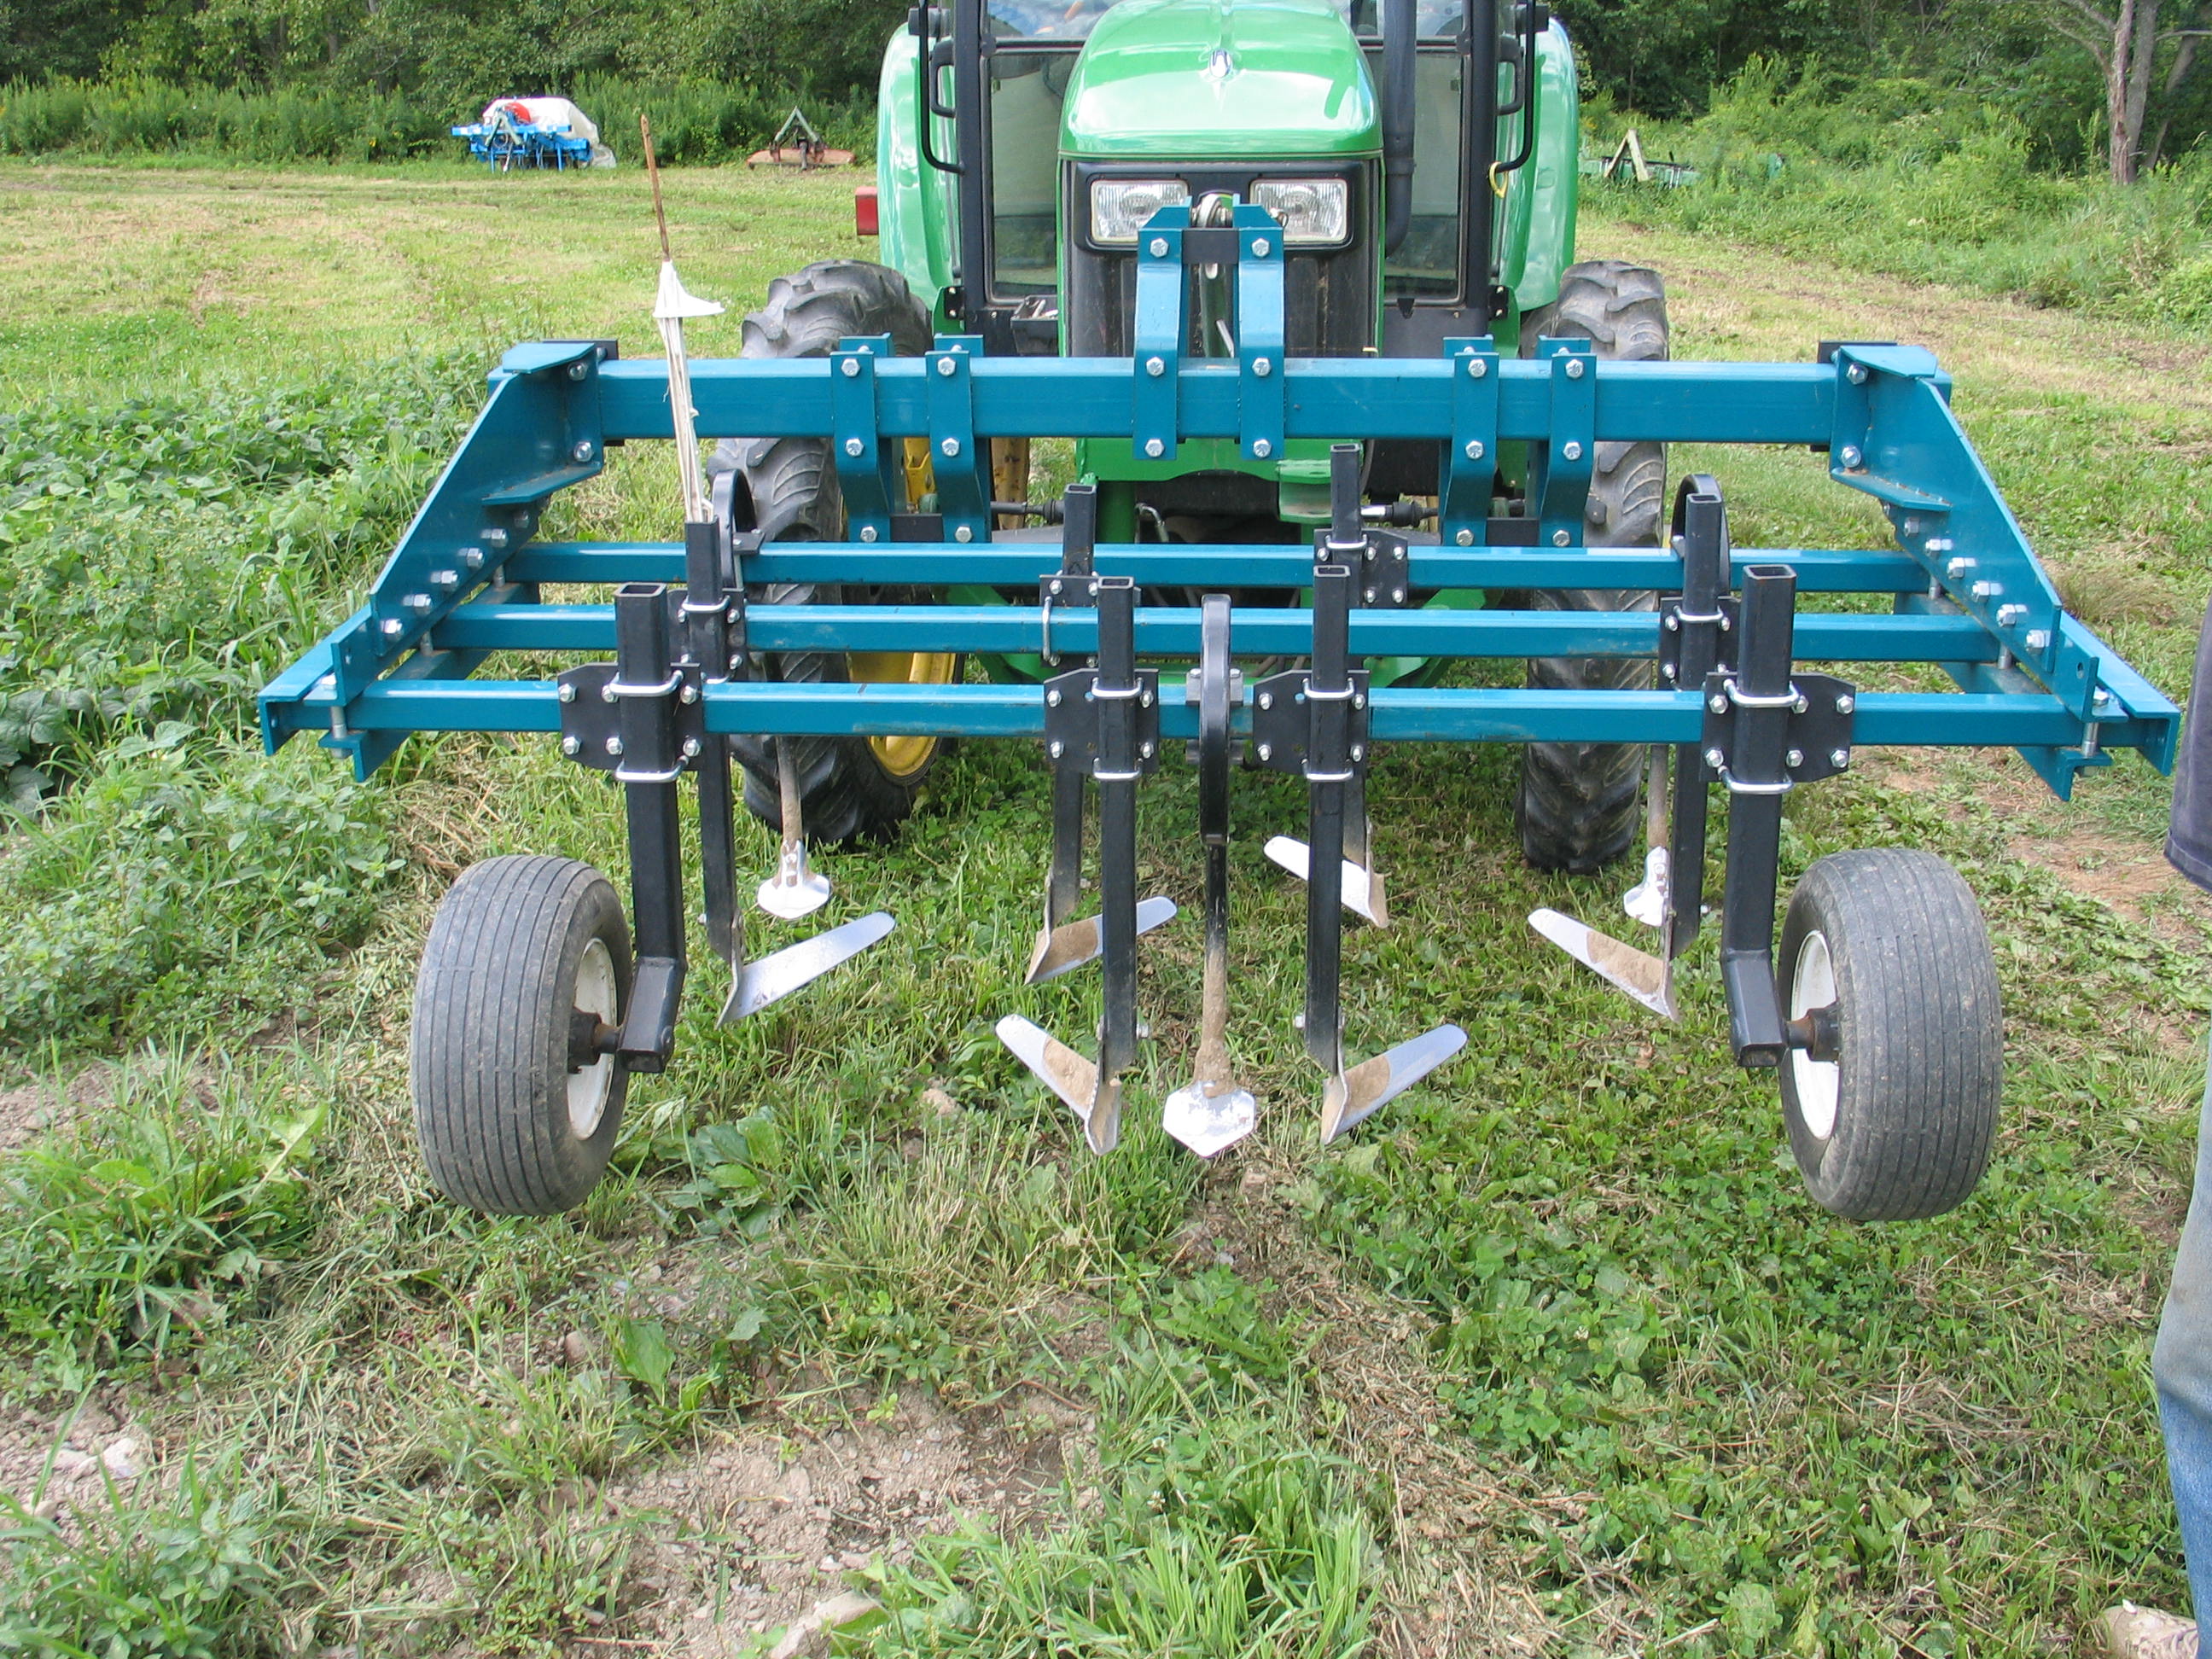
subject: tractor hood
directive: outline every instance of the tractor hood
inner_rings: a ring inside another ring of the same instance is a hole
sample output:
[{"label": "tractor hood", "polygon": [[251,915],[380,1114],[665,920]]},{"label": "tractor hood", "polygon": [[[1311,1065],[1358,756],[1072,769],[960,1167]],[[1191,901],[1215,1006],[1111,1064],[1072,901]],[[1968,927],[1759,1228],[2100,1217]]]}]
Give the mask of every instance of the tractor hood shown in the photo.
[{"label": "tractor hood", "polygon": [[1377,104],[1364,55],[1331,0],[1121,0],[1099,17],[1066,88],[1061,141],[1063,155],[1086,160],[1171,158],[1178,162],[1231,158],[1340,157],[1377,153],[1380,146]]}]

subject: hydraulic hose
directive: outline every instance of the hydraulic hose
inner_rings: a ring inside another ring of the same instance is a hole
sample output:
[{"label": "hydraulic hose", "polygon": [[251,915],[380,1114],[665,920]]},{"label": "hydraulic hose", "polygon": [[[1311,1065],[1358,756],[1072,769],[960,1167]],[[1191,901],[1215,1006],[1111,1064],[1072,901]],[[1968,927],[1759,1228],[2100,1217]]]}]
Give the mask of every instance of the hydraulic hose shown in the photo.
[{"label": "hydraulic hose", "polygon": [[1416,131],[1415,91],[1417,51],[1416,0],[1382,0],[1384,82],[1382,118],[1382,134],[1385,197],[1384,252],[1395,253],[1411,228]]}]

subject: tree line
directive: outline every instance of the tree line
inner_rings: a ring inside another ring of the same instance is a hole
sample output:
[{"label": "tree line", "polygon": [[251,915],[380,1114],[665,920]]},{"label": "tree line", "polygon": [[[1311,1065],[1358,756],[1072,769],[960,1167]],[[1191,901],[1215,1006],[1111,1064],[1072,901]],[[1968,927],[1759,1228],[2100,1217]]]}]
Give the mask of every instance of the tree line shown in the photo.
[{"label": "tree line", "polygon": [[[0,0],[0,81],[133,76],[227,88],[307,84],[410,95],[461,113],[503,92],[566,89],[580,76],[605,72],[657,82],[713,82],[842,102],[871,89],[884,39],[904,18],[907,0],[714,0],[672,9],[660,0]],[[1693,116],[1753,58],[1775,59],[1827,79],[1845,100],[1859,81],[1921,78],[2019,120],[2039,160],[2054,167],[2100,166],[2122,183],[2191,149],[2212,126],[2212,0],[1556,0],[1582,52],[1591,88],[1622,112],[1664,119]]]}]

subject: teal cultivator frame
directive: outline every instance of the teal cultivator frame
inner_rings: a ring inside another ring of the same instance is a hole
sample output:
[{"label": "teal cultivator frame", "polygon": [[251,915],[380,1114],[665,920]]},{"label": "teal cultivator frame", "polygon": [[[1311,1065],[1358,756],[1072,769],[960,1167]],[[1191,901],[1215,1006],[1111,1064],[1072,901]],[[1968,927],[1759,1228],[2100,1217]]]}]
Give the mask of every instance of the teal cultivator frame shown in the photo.
[{"label": "teal cultivator frame", "polygon": [[[1737,1058],[1771,1066],[1833,1042],[1780,1007],[1772,962],[1776,839],[1784,792],[1844,769],[1858,744],[2011,746],[2063,797],[2078,771],[2128,749],[2168,769],[2179,725],[2175,706],[2066,611],[1949,407],[1948,379],[1920,349],[1844,343],[1808,364],[1601,362],[1584,340],[1546,341],[1531,360],[1502,358],[1487,338],[1453,340],[1435,361],[1285,358],[1280,231],[1261,210],[1240,206],[1235,228],[1197,228],[1170,208],[1145,234],[1132,359],[990,358],[976,337],[941,337],[926,357],[895,358],[888,339],[853,339],[823,359],[692,362],[698,434],[826,438],[848,516],[844,542],[762,545],[726,484],[715,518],[666,543],[534,541],[548,500],[600,472],[611,446],[672,437],[667,366],[584,341],[520,345],[493,374],[486,406],[360,609],[264,690],[267,744],[313,730],[368,775],[411,732],[474,730],[557,734],[573,758],[611,770],[628,788],[638,960],[623,1015],[576,1051],[650,1071],[666,1061],[684,969],[676,781],[696,774],[708,830],[707,912],[715,948],[744,975],[730,862],[729,735],[915,734],[1046,740],[1061,772],[1047,933],[1091,930],[1054,963],[1103,956],[1107,986],[1099,1062],[1018,1030],[1007,1039],[1078,1110],[1101,1150],[1113,1143],[1120,1075],[1135,1049],[1133,790],[1166,746],[1199,739],[1205,765],[1226,769],[1231,748],[1309,779],[1316,848],[1345,842],[1348,862],[1314,861],[1305,1044],[1329,1076],[1329,1132],[1340,1132],[1433,1063],[1432,1050],[1346,1066],[1335,983],[1340,908],[1370,871],[1360,790],[1376,744],[1559,741],[1649,744],[1672,755],[1677,782],[1662,852],[1663,969],[1698,931],[1708,783],[1725,784],[1732,822],[1723,945]],[[1357,448],[1340,449],[1334,524],[1310,548],[1097,544],[1081,486],[1058,540],[994,534],[989,439],[1123,439],[1157,459],[1193,438],[1228,439],[1261,461],[1294,438],[1423,441],[1441,454],[1433,532],[1394,532],[1360,513]],[[1826,452],[1835,482],[1881,501],[1897,534],[1891,550],[1733,550],[1714,483],[1686,484],[1665,549],[1589,550],[1581,530],[1595,446],[1633,441],[1806,447]],[[1066,670],[1043,684],[784,684],[755,676],[764,653],[836,651],[1028,653]],[[1659,690],[1589,692],[1368,686],[1363,659],[1650,658]],[[762,605],[747,596],[780,582],[998,590],[1000,604]],[[1658,589],[1657,612],[1465,610],[1429,603],[1440,592]],[[1203,265],[1235,275],[1236,356],[1188,356],[1188,278]],[[1798,662],[1936,664],[1957,691],[1861,693]],[[1102,817],[1100,917],[1071,925],[1087,778]],[[541,682],[473,678],[494,651],[608,658]],[[902,439],[926,439],[935,473],[933,511],[904,500]],[[1796,592],[1891,595],[1889,612],[1795,615]],[[544,604],[544,583],[611,585],[611,604]],[[1231,657],[1311,664],[1248,687]],[[1608,972],[1655,1006],[1672,1004],[1663,978]],[[1148,605],[1162,589],[1227,595],[1219,605]],[[1527,458],[1516,498],[1499,487],[1500,453]],[[1167,691],[1143,659],[1200,665]],[[1230,606],[1252,590],[1276,590],[1269,605]]]}]

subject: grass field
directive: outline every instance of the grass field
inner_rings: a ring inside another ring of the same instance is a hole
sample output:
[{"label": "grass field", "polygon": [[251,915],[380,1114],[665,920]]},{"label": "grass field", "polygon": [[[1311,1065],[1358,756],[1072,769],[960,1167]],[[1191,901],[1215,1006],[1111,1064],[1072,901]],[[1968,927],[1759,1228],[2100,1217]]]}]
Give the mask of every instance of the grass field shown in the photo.
[{"label": "grass field", "polygon": [[[831,859],[838,915],[889,907],[900,929],[867,968],[726,1030],[699,997],[671,1073],[635,1087],[617,1175],[573,1218],[493,1223],[428,1191],[410,1142],[404,1028],[415,957],[437,896],[469,861],[501,851],[562,852],[623,872],[612,795],[540,744],[470,738],[413,747],[366,789],[310,747],[259,759],[249,701],[259,677],[346,612],[469,413],[483,368],[514,338],[613,335],[644,351],[656,248],[639,175],[496,179],[431,166],[388,173],[3,167],[0,189],[0,769],[27,803],[0,836],[0,1652],[737,1655],[849,1582],[889,1610],[854,1650],[940,1655],[2050,1655],[2112,1599],[2186,1599],[2150,1400],[2148,1348],[2195,1145],[2212,910],[2161,864],[2162,782],[2125,761],[2059,808],[2010,757],[1887,755],[1791,802],[1787,866],[1852,845],[1936,846],[1967,873],[1996,935],[2009,1037],[2006,1123],[1982,1193],[1937,1222],[1856,1228],[1817,1210],[1790,1164],[1771,1081],[1730,1067],[1711,944],[1694,959],[1680,1026],[1650,1024],[1528,933],[1532,905],[1602,914],[1622,881],[1538,878],[1514,854],[1506,752],[1393,751],[1371,786],[1395,926],[1348,939],[1349,1047],[1368,1053],[1437,1018],[1468,1027],[1469,1052],[1338,1150],[1316,1146],[1313,1079],[1291,1040],[1303,900],[1258,854],[1303,809],[1281,780],[1239,779],[1231,1045],[1267,1109],[1257,1138],[1204,1168],[1167,1143],[1142,1109],[1186,1077],[1198,1003],[1197,931],[1187,919],[1147,941],[1143,996],[1152,1030],[1128,1145],[1102,1162],[990,1035],[1006,1011],[1079,1030],[1088,990],[1018,985],[1045,854],[1046,774],[1024,746],[964,747],[896,847]],[[1820,337],[1924,341],[1958,376],[1957,405],[2078,611],[2179,696],[2212,576],[2209,342],[1894,282],[1667,232],[1590,222],[1583,245],[1668,272],[1680,356],[1804,358]],[[693,337],[722,353],[771,276],[855,242],[844,181],[695,171],[672,179],[672,227],[689,285],[734,305]],[[1869,545],[1881,527],[1805,455],[1678,452],[1674,469],[1719,471],[1747,544]],[[673,466],[636,452],[562,511],[592,533],[668,534]],[[1146,792],[1145,878],[1194,909],[1200,877],[1191,773],[1170,767]]]}]

